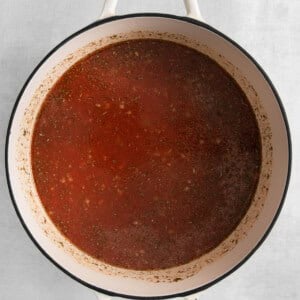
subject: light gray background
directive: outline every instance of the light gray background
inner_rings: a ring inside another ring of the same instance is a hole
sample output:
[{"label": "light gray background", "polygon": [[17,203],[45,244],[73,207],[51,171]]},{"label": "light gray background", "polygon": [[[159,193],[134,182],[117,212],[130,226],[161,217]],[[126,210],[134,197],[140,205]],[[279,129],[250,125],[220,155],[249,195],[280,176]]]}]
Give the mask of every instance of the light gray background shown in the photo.
[{"label": "light gray background", "polygon": [[[237,299],[242,300],[255,299],[300,299],[300,287],[295,286],[300,283],[300,176],[300,101],[299,97],[300,73],[300,0],[200,0],[202,12],[207,22],[234,39],[253,55],[271,77],[281,96],[289,118],[293,141],[293,172],[289,192],[281,215],[269,237],[250,260],[232,275],[203,293],[201,299]],[[0,0],[0,299],[60,300],[73,299],[95,299],[93,292],[68,277],[51,264],[35,247],[24,231],[14,211],[7,191],[4,166],[4,145],[8,119],[18,93],[30,73],[47,52],[67,36],[97,19],[102,6],[102,0]],[[183,4],[180,0],[143,1],[139,0],[121,0],[118,9],[118,13],[144,12],[148,11],[165,12],[181,15],[185,12]]]}]

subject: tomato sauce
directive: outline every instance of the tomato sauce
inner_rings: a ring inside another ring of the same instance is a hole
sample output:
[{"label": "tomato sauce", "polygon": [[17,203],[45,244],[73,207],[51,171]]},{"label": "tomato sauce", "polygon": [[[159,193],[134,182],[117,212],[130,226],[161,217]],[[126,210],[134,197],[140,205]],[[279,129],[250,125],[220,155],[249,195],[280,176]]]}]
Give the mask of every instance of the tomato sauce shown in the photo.
[{"label": "tomato sauce", "polygon": [[244,93],[231,76],[210,58],[194,50],[178,44],[161,40],[144,39],[121,42],[96,51],[82,59],[65,72],[50,91],[43,104],[36,122],[32,143],[32,168],[37,191],[50,218],[60,231],[76,246],[90,255],[111,265],[138,270],[161,269],[181,265],[199,257],[219,245],[236,227],[249,208],[258,182],[261,162],[260,134],[254,113]]}]

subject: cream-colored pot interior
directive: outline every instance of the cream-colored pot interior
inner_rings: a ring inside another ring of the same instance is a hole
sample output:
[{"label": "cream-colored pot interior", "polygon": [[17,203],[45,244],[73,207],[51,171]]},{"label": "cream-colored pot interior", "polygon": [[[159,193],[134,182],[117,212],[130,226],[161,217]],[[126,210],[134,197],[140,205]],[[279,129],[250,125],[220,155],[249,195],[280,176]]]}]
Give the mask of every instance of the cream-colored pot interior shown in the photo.
[{"label": "cream-colored pot interior", "polygon": [[[8,171],[11,190],[18,211],[32,237],[48,255],[65,270],[89,285],[120,294],[145,297],[157,297],[182,293],[202,287],[222,276],[240,263],[255,247],[263,237],[273,220],[282,201],[288,175],[289,163],[289,145],[286,124],[276,97],[266,78],[248,56],[231,42],[204,25],[192,23],[186,19],[160,15],[134,15],[100,21],[70,38],[48,56],[35,72],[25,87],[19,99],[11,125],[8,143]],[[110,43],[133,38],[157,38],[171,40],[187,45],[207,54],[231,73],[246,93],[257,116],[262,139],[263,151],[263,164],[258,187],[253,204],[237,229],[218,247],[203,257],[186,265],[165,270],[151,271],[130,271],[109,266],[88,256],[71,244],[60,234],[46,214],[39,200],[32,176],[30,157],[30,146],[35,119],[46,94],[58,78],[74,63],[87,54]]]}]

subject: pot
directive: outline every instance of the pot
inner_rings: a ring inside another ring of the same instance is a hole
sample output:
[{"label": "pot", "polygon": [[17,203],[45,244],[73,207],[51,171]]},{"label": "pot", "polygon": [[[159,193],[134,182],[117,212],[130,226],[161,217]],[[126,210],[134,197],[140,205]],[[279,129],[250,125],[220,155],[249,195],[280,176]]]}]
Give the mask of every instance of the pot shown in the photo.
[{"label": "pot", "polygon": [[[196,0],[185,0],[187,18],[167,14],[145,13],[115,16],[116,0],[106,0],[104,6],[101,19],[73,34],[58,45],[39,63],[26,82],[18,97],[10,119],[6,143],[6,174],[11,197],[18,216],[32,241],[50,261],[72,278],[100,293],[100,298],[113,296],[134,299],[162,299],[192,295],[216,283],[234,271],[249,258],[264,240],[272,227],[282,206],[287,189],[291,166],[291,143],[287,120],[282,104],[274,87],[267,75],[258,64],[243,48],[226,36],[203,21]],[[60,76],[72,65],[90,52],[112,43],[135,38],[156,38],[175,41],[193,48],[208,55],[225,69],[237,82],[246,94],[255,112],[262,140],[262,166],[258,186],[252,203],[246,215],[233,233],[215,249],[200,258],[185,265],[163,270],[143,271],[126,270],[108,265],[89,256],[78,249],[62,236],[47,215],[39,199],[34,182],[31,169],[30,147],[35,120],[46,94]]]}]

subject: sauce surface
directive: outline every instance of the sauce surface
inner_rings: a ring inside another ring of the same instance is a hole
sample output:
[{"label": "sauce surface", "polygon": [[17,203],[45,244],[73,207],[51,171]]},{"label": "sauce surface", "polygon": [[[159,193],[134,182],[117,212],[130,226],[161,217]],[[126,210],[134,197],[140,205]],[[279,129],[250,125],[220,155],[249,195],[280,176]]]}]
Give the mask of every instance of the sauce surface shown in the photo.
[{"label": "sauce surface", "polygon": [[94,52],[75,64],[61,77],[48,94],[43,104],[36,122],[32,143],[32,169],[38,193],[49,216],[57,227],[73,244],[93,257],[115,266],[139,270],[160,269],[181,265],[199,257],[219,245],[236,227],[249,208],[258,182],[261,162],[261,149],[259,129],[252,109],[245,95],[237,84],[221,67],[208,57],[187,47],[167,41],[147,39],[122,42]]}]

